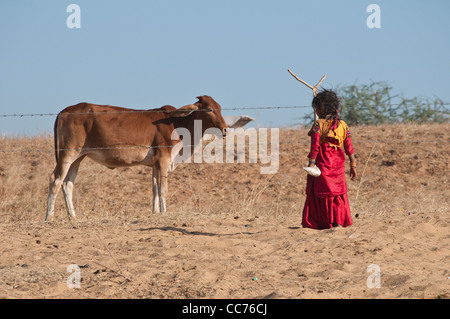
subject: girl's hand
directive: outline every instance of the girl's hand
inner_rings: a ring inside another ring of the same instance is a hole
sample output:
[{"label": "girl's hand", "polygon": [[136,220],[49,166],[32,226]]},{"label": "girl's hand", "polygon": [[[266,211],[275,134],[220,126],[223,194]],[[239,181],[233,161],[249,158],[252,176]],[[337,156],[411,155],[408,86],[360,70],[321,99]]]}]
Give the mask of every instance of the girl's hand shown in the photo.
[{"label": "girl's hand", "polygon": [[356,170],[357,169],[353,167],[351,168],[350,169],[350,176],[351,180],[354,180],[355,179],[357,175]]}]

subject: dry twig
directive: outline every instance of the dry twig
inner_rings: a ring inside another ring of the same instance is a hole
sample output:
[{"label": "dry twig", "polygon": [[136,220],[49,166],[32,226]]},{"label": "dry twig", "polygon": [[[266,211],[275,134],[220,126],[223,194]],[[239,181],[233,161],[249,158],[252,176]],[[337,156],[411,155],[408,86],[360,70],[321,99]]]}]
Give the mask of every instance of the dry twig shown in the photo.
[{"label": "dry twig", "polygon": [[[97,233],[95,233],[95,234],[100,242],[101,242],[109,254],[112,259],[113,259],[117,266],[119,270],[119,272],[117,272],[105,266],[102,267],[104,267],[119,275],[123,277],[129,281],[131,281],[132,280],[122,274],[123,272],[118,262],[115,257],[114,257],[112,253],[107,246],[101,239]],[[103,265],[98,264],[101,266]]]},{"label": "dry twig", "polygon": [[314,97],[315,96],[317,95],[318,87],[320,86],[327,76],[328,75],[324,75],[320,80],[315,86],[312,86],[303,80],[301,79],[296,75],[289,69],[288,68],[288,72],[296,79],[300,82],[307,86],[308,87],[313,90]]},{"label": "dry twig", "polygon": [[104,265],[94,261],[94,263],[106,269],[107,269],[112,272],[124,278],[130,282],[132,281],[132,280],[121,273],[114,270]]},{"label": "dry twig", "polygon": [[359,195],[360,188],[362,183],[365,172],[368,165],[368,163],[373,153],[375,147],[376,145],[376,141],[373,145],[371,150],[367,159],[361,176],[359,186],[358,184],[357,192],[355,198],[355,204],[357,200],[357,199]]},{"label": "dry twig", "polygon": [[[327,76],[325,75],[321,78],[319,82],[314,86],[311,85],[301,79],[296,75],[289,69],[288,68],[288,72],[297,80],[305,85],[311,89],[312,89],[314,96],[318,95],[317,94],[318,88],[320,86]],[[318,116],[317,116],[316,112],[314,112],[315,118],[315,120],[318,120]]]}]

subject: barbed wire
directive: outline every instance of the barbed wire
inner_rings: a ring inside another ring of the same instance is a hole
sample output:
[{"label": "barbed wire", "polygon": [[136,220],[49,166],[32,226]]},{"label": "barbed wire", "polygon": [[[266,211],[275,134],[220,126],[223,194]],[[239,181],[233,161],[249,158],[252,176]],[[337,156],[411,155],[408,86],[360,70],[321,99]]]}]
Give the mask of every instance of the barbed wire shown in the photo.
[{"label": "barbed wire", "polygon": [[[75,151],[114,150],[150,149],[165,148],[173,147],[173,145],[161,146],[152,146],[135,145],[131,146],[122,146],[108,147],[73,149],[61,149],[55,150],[54,148],[36,149],[0,149],[0,153],[10,153],[33,152]],[[450,140],[414,140],[410,141],[406,140],[397,140],[390,139],[386,140],[352,140],[353,143],[384,143],[388,144],[397,143],[449,143]],[[244,107],[222,108],[221,111],[248,110],[259,110],[282,109],[311,108],[311,105],[299,105],[295,106],[266,106]],[[159,109],[139,110],[128,109],[130,110],[126,110],[107,112],[75,112],[69,114],[114,114],[137,113],[150,113],[155,112],[164,113],[176,111],[178,109],[170,110]],[[17,117],[32,117],[57,116],[60,112],[56,113],[28,113],[0,114],[0,118]],[[294,141],[280,142],[279,145],[288,144],[305,144],[311,142],[308,140],[298,140]],[[211,110],[205,109],[192,110],[198,112],[204,111],[207,112]],[[196,147],[196,145],[185,145],[182,147]],[[450,102],[445,102],[440,105],[450,105]],[[392,105],[399,105],[402,103],[389,104]],[[271,143],[267,143],[269,146]]]},{"label": "barbed wire", "polygon": [[[308,108],[312,108],[312,105],[297,105],[295,106],[267,106],[241,107],[221,108],[222,111],[251,110],[270,110],[285,109]],[[176,111],[177,109],[172,110],[156,109],[141,110],[137,109],[131,109],[129,110],[116,111],[104,112],[75,112],[69,113],[74,115],[91,114],[114,114],[137,113],[151,113],[155,112],[164,113],[168,113]],[[55,113],[52,112],[48,113],[22,113],[0,114],[0,118],[17,117],[37,117],[52,116],[56,116],[61,112]],[[193,110],[193,112],[209,112],[209,109],[196,109],[198,110]],[[393,103],[389,106],[401,105],[408,106],[403,103]],[[446,106],[450,106],[450,102],[444,102],[439,105]]]},{"label": "barbed wire", "polygon": [[[115,114],[138,113],[171,113],[180,109],[169,110],[159,109],[139,110],[139,109],[134,110],[130,110],[101,112],[71,112],[70,114],[76,115],[91,114]],[[241,107],[225,108],[221,108],[221,111],[247,110],[253,110],[260,109],[258,110],[281,109],[309,108],[311,108],[311,106],[256,106],[254,107]],[[58,116],[59,112],[57,113],[24,113],[0,114],[0,117],[33,117],[54,116]],[[212,111],[209,109],[199,109],[191,111],[195,112],[207,112]]]}]

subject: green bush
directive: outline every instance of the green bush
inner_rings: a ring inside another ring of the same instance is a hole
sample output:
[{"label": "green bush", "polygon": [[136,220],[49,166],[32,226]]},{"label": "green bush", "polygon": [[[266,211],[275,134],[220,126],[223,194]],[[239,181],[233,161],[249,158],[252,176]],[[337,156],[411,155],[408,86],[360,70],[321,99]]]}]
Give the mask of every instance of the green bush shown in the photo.
[{"label": "green bush", "polygon": [[[444,103],[441,99],[437,98],[433,99],[427,97],[423,98],[419,97],[407,98],[397,95],[392,95],[392,87],[385,82],[380,81],[369,84],[341,86],[336,87],[336,92],[341,101],[340,117],[344,119],[348,125],[372,125],[405,122],[419,122],[417,123],[432,122],[443,123],[449,121],[449,116],[448,103]],[[310,123],[314,120],[312,113],[303,117],[303,119]]]}]

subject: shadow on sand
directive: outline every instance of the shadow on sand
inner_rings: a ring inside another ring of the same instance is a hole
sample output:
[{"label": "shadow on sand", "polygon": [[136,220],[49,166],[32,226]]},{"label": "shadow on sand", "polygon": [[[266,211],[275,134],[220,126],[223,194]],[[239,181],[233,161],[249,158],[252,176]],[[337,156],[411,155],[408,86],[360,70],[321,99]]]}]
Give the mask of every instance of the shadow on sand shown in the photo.
[{"label": "shadow on sand", "polygon": [[196,231],[189,231],[185,229],[170,226],[167,226],[163,227],[156,227],[142,228],[138,230],[141,231],[154,231],[152,230],[170,231],[179,232],[183,234],[189,235],[200,236],[225,236],[246,235],[252,235],[261,232],[242,232],[228,233],[222,234],[206,232]]}]

